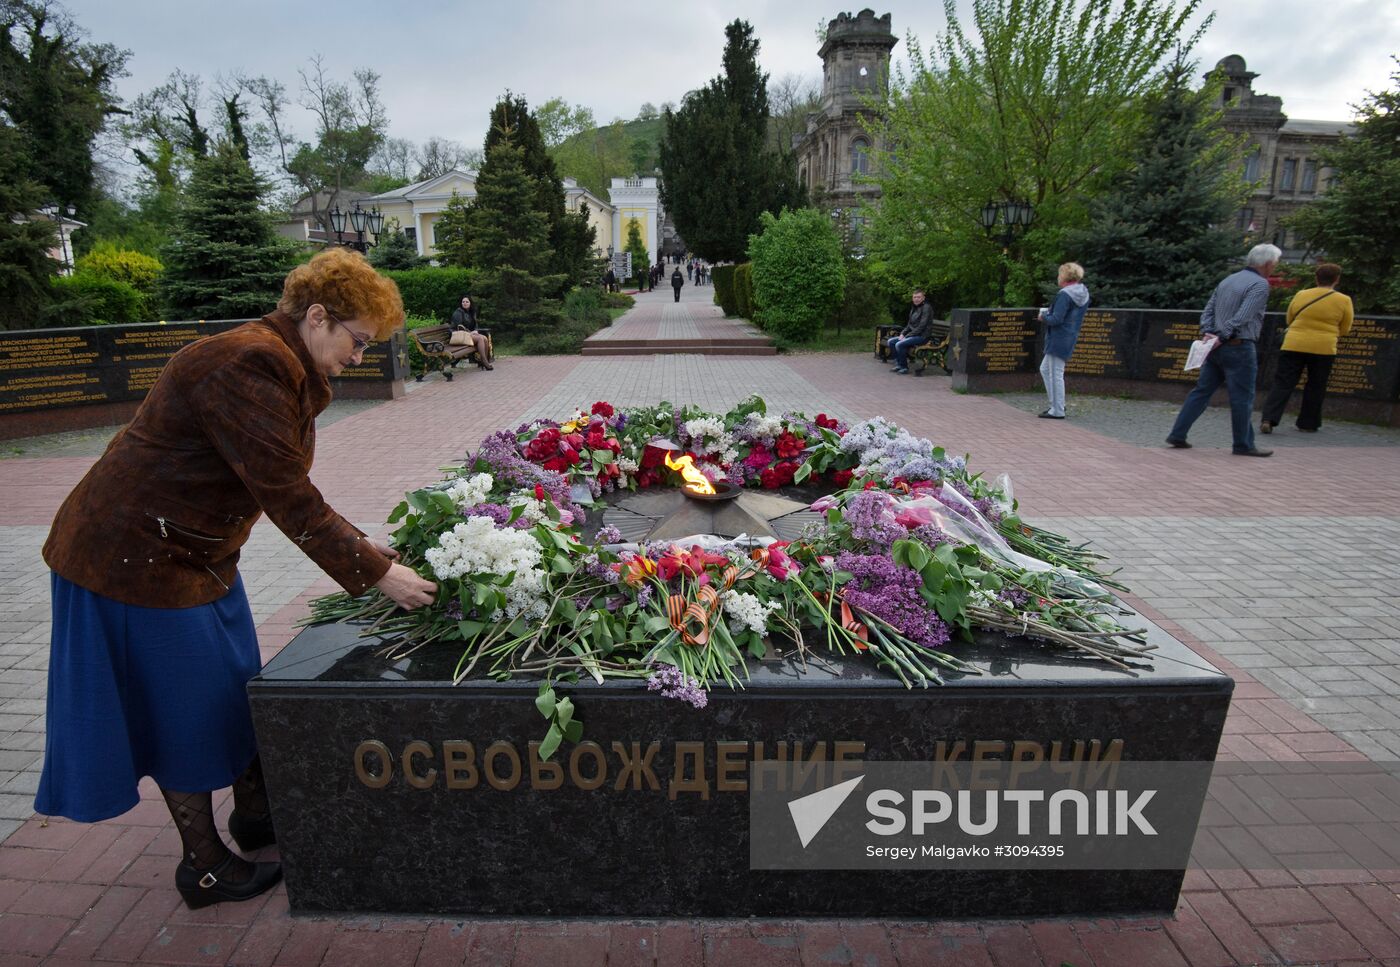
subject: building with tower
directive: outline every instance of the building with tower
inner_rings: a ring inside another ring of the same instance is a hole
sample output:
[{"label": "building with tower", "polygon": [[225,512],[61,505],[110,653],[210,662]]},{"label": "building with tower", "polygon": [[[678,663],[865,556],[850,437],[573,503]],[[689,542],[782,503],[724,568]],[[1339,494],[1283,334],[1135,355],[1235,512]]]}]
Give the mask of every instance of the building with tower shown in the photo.
[{"label": "building with tower", "polygon": [[1254,92],[1253,83],[1258,74],[1248,70],[1243,56],[1230,54],[1215,66],[1223,74],[1223,84],[1216,106],[1221,112],[1225,129],[1243,138],[1243,175],[1254,186],[1250,197],[1238,214],[1238,227],[1256,241],[1269,241],[1282,247],[1285,260],[1302,259],[1307,253],[1294,232],[1283,224],[1287,217],[1325,192],[1333,174],[1320,160],[1319,152],[1353,133],[1353,123],[1289,118],[1283,111],[1282,98]]},{"label": "building with tower", "polygon": [[842,13],[829,22],[819,54],[824,64],[821,109],[808,115],[807,131],[794,140],[798,176],[815,205],[845,217],[854,242],[859,240],[860,217],[851,213],[860,206],[879,200],[880,186],[861,182],[861,176],[872,173],[874,137],[861,123],[861,115],[871,115],[869,100],[883,98],[888,89],[890,53],[898,41],[891,29],[891,14],[877,17],[868,7],[855,15]]}]

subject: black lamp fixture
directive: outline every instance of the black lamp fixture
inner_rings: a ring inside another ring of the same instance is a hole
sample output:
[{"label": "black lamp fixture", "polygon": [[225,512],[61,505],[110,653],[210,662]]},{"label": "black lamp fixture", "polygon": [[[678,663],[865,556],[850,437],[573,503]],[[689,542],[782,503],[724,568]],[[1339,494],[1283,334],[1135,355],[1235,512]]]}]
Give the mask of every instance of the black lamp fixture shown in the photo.
[{"label": "black lamp fixture", "polygon": [[[337,234],[337,244],[348,246],[362,252],[365,252],[376,243],[366,241],[365,236],[367,232],[377,237],[383,230],[384,217],[377,206],[366,212],[357,199],[352,210],[348,213],[342,211],[338,205],[328,213],[332,229]],[[347,214],[351,230],[356,234],[356,239],[347,243],[343,237],[346,228]]]},{"label": "black lamp fixture", "polygon": [[1008,261],[1011,247],[1015,240],[1029,228],[1034,218],[1034,207],[1030,201],[1023,199],[1007,199],[1000,201],[990,200],[983,205],[979,214],[979,221],[989,239],[994,239],[1002,246],[1001,273],[998,304],[1004,303],[1008,272]]}]

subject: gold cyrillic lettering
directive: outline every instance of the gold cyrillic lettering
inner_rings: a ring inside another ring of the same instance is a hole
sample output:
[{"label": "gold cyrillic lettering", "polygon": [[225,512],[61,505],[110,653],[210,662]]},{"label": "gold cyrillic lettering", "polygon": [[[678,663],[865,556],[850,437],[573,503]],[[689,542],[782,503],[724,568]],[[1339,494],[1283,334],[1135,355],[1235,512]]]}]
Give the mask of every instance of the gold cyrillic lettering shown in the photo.
[{"label": "gold cyrillic lettering", "polygon": [[448,740],[443,743],[443,753],[445,780],[447,789],[473,789],[478,785],[479,775],[474,760],[474,747],[472,742],[459,740]]},{"label": "gold cyrillic lettering", "polygon": [[[770,761],[765,754],[765,742],[756,740],[753,744],[753,791],[763,791],[765,784],[764,777],[766,773],[779,777],[779,785],[782,786],[783,772],[780,768],[770,765],[765,767],[764,763],[786,763],[789,758],[789,747],[787,742],[781,741],[774,743],[775,749],[775,757]],[[778,791],[786,791],[781,787]]]},{"label": "gold cyrillic lettering", "polygon": [[614,784],[614,789],[620,791],[625,788],[630,776],[633,790],[640,791],[644,780],[652,791],[659,791],[660,785],[651,765],[653,759],[659,750],[660,742],[652,741],[643,754],[640,742],[632,742],[630,751],[620,742],[613,741],[612,750],[619,758],[622,768]]},{"label": "gold cyrillic lettering", "polygon": [[[591,740],[585,740],[577,745],[572,751],[569,762],[569,774],[574,785],[583,790],[596,790],[605,783],[607,776],[607,767],[605,753],[599,744]],[[592,757],[596,764],[595,775],[585,778],[580,768],[580,760],[585,755]]]},{"label": "gold cyrillic lettering", "polygon": [[539,750],[541,743],[537,741],[531,741],[528,745],[528,753],[530,768],[530,780],[532,789],[547,790],[555,790],[561,787],[563,780],[563,767],[558,763],[541,760],[539,756]]},{"label": "gold cyrillic lettering", "polygon": [[[721,792],[734,792],[747,791],[748,787],[747,777],[741,775],[747,764],[748,743],[744,741],[718,741],[716,745],[716,789]],[[737,770],[741,772],[740,776],[734,777],[731,773]],[[738,761],[731,757],[736,755],[741,756]]]},{"label": "gold cyrillic lettering", "polygon": [[827,741],[814,743],[810,756],[803,757],[803,742],[794,743],[792,758],[793,766],[793,778],[794,790],[801,789],[815,771],[819,778],[825,770],[821,770],[821,765],[827,761]]},{"label": "gold cyrillic lettering", "polygon": [[[483,759],[483,768],[489,785],[498,790],[507,791],[514,789],[519,783],[522,775],[522,764],[517,751],[512,744],[504,741],[496,741],[486,749]],[[503,779],[496,774],[494,762],[503,755],[510,762],[510,773]]]},{"label": "gold cyrillic lettering", "polygon": [[[705,766],[704,746],[703,742],[684,741],[675,743],[675,770],[668,787],[668,798],[674,801],[681,792],[699,793],[704,801],[710,799],[710,783],[706,777]],[[693,777],[685,778],[685,765],[687,759],[694,765]]]},{"label": "gold cyrillic lettering", "polygon": [[855,757],[864,755],[866,743],[862,741],[836,741],[833,747],[833,757],[834,763],[833,782],[838,783],[846,780],[862,769],[864,765],[863,760]]},{"label": "gold cyrillic lettering", "polygon": [[[354,753],[354,763],[356,774],[362,783],[370,788],[381,789],[388,785],[392,778],[392,756],[387,746],[380,740],[365,740],[358,745]],[[379,774],[375,775],[365,766],[365,757],[371,754],[379,758]]]},{"label": "gold cyrillic lettering", "polygon": [[438,774],[437,769],[431,767],[421,775],[416,772],[413,759],[418,755],[431,760],[433,756],[433,748],[424,740],[413,740],[406,744],[402,756],[402,765],[405,781],[415,789],[428,789],[433,786]]},{"label": "gold cyrillic lettering", "polygon": [[955,761],[962,758],[966,751],[967,744],[965,740],[959,740],[950,746],[946,741],[941,740],[936,743],[935,761]]}]

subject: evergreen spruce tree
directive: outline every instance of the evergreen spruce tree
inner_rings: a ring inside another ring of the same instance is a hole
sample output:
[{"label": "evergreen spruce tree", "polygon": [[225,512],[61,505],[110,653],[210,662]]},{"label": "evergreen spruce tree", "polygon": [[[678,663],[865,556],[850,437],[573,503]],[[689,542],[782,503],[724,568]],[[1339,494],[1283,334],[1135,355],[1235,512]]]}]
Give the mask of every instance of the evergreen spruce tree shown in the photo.
[{"label": "evergreen spruce tree", "polygon": [[1391,74],[1392,89],[1370,94],[1358,109],[1355,134],[1323,154],[1321,161],[1332,169],[1334,179],[1324,195],[1294,216],[1291,224],[1314,249],[1343,267],[1342,287],[1353,297],[1358,312],[1400,313],[1400,68]]},{"label": "evergreen spruce tree", "polygon": [[679,111],[665,113],[665,129],[660,146],[661,200],[674,219],[678,231],[694,251],[710,261],[743,261],[750,234],[758,233],[761,212],[777,213],[786,207],[800,207],[805,201],[795,173],[795,161],[790,152],[776,152],[765,147],[770,112],[766,86],[768,76],[759,70],[757,59],[759,44],[749,24],[738,19],[726,27],[727,42],[723,58],[723,74],[711,80],[704,88],[688,95]]},{"label": "evergreen spruce tree", "polygon": [[548,226],[547,244],[552,251],[550,271],[564,276],[569,283],[576,283],[585,277],[592,246],[591,240],[585,245],[579,226],[568,223],[575,215],[566,210],[563,182],[553,158],[549,153],[538,123],[525,98],[507,92],[493,107],[484,147],[484,154],[503,141],[508,141],[520,149],[525,172],[535,180],[534,208],[546,215]]},{"label": "evergreen spruce tree", "polygon": [[628,219],[625,251],[632,255],[632,268],[633,274],[639,284],[649,270],[650,255],[642,238],[640,222],[635,218]]},{"label": "evergreen spruce tree", "polygon": [[489,150],[476,182],[477,195],[468,215],[466,251],[468,264],[479,272],[475,285],[492,332],[507,340],[546,331],[560,323],[560,303],[555,297],[564,282],[563,274],[550,274],[553,252],[549,245],[549,223],[547,215],[536,208],[538,183],[525,169],[524,152],[509,139],[502,139]]},{"label": "evergreen spruce tree", "polygon": [[195,164],[184,202],[178,212],[170,243],[163,249],[161,259],[165,267],[159,291],[171,318],[220,319],[260,316],[271,310],[280,296],[283,280],[295,259],[294,245],[276,234],[269,218],[259,205],[264,185],[233,145],[222,141],[210,155]]},{"label": "evergreen spruce tree", "polygon": [[53,222],[35,213],[44,200],[43,187],[27,179],[28,160],[24,153],[21,134],[10,125],[0,122],[0,329],[22,329],[43,326],[42,311],[50,299],[49,281],[55,274],[56,264],[49,254],[56,241]]},{"label": "evergreen spruce tree", "polygon": [[1214,95],[1214,82],[1194,92],[1189,85],[1194,64],[1179,56],[1166,72],[1164,88],[1152,98],[1131,165],[1090,207],[1090,227],[1067,236],[1065,257],[1084,263],[1096,305],[1131,308],[1197,308],[1203,305],[1231,263],[1239,261],[1243,243],[1242,233],[1234,229],[1235,215],[1247,191],[1235,168],[1235,140],[1224,131],[1210,105]]},{"label": "evergreen spruce tree", "polygon": [[443,212],[433,225],[433,240],[441,265],[455,267],[468,267],[472,264],[469,250],[471,207],[469,202],[454,190]]},{"label": "evergreen spruce tree", "polygon": [[402,230],[397,219],[391,219],[385,224],[383,233],[378,236],[377,245],[369,251],[368,260],[379,270],[403,270],[419,268],[427,265],[430,260],[418,255],[416,246]]}]

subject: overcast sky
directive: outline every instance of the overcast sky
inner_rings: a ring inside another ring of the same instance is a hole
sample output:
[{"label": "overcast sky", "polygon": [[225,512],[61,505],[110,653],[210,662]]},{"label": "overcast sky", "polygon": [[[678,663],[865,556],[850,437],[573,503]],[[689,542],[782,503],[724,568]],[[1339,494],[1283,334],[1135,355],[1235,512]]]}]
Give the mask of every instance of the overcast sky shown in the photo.
[{"label": "overcast sky", "polygon": [[[235,71],[277,77],[295,94],[298,68],[319,51],[344,79],[359,65],[378,70],[392,135],[419,141],[438,135],[480,147],[491,103],[508,87],[534,105],[556,95],[592,108],[599,121],[634,117],[641,102],[674,102],[718,73],[726,23],[739,16],[751,22],[761,43],[760,63],[774,77],[797,72],[820,79],[815,28],[848,7],[764,0],[629,5],[516,0],[510,3],[427,0],[405,3],[365,0],[308,3],[302,0],[65,0],[67,7],[93,40],[110,42],[131,51],[130,75],[118,84],[125,99],[158,85],[176,67],[207,78]],[[1217,4],[1217,18],[1195,53],[1207,68],[1228,54],[1239,53],[1258,76],[1255,91],[1279,96],[1292,118],[1349,120],[1365,90],[1386,88],[1400,44],[1400,0],[1234,0]],[[877,13],[892,12],[898,59],[911,30],[927,47],[946,26],[941,2],[902,0],[878,5]],[[295,133],[310,137],[310,118],[301,117]]]}]

